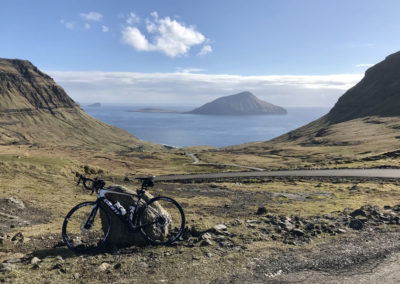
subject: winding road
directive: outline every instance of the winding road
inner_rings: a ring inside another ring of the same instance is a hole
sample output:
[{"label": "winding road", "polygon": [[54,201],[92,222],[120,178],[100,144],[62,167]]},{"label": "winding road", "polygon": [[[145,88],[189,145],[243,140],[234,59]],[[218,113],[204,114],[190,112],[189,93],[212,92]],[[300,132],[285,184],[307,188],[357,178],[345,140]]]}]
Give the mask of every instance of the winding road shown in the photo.
[{"label": "winding road", "polygon": [[367,178],[372,179],[376,178],[381,179],[396,179],[400,178],[400,169],[327,169],[325,170],[289,170],[269,171],[237,172],[215,173],[193,174],[171,175],[157,176],[154,181],[176,181],[199,180],[229,179],[242,178],[276,177],[307,177],[314,178],[312,177],[328,178],[332,177],[363,178]]}]

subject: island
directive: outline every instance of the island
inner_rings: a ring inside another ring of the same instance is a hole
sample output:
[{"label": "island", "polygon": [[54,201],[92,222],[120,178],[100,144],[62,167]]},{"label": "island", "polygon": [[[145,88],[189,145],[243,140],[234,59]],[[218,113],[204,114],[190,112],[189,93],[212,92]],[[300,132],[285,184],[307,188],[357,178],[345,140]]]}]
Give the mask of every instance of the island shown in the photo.
[{"label": "island", "polygon": [[265,101],[259,99],[254,95],[250,92],[242,92],[237,94],[226,96],[218,98],[211,102],[205,104],[200,107],[186,113],[194,114],[211,115],[256,115],[287,114],[287,110],[282,107],[274,105]]}]

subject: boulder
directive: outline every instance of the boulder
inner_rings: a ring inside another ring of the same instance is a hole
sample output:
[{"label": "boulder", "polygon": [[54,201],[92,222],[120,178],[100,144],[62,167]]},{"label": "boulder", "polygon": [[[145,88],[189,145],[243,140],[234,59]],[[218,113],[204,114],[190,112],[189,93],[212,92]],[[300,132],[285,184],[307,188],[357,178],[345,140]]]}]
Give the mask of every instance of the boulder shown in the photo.
[{"label": "boulder", "polygon": [[[126,224],[122,222],[118,216],[117,216],[106,206],[107,210],[109,210],[111,214],[112,218],[112,225],[110,234],[110,238],[108,240],[108,245],[111,247],[120,247],[133,245],[142,246],[146,245],[147,241],[143,237],[138,231],[132,232]],[[136,205],[137,201],[137,197],[136,193],[124,187],[116,185],[107,189],[113,192],[106,194],[106,198],[113,204],[118,201],[126,210],[132,205]],[[168,234],[168,227],[164,228],[156,228],[158,230],[146,232],[157,238],[162,238]],[[153,196],[146,192],[142,198],[141,202],[146,202],[153,198]],[[158,203],[154,203],[158,212],[163,212],[163,214],[168,214]],[[105,229],[106,222],[105,217],[101,214],[103,229]]]}]

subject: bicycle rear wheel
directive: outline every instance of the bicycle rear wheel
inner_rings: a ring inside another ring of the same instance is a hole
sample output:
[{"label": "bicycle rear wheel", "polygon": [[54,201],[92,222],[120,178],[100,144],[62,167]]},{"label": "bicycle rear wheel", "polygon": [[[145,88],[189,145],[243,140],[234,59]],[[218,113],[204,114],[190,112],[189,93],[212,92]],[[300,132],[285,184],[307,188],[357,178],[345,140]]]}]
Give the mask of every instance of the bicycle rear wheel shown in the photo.
[{"label": "bicycle rear wheel", "polygon": [[111,214],[96,202],[83,202],[74,207],[66,216],[62,228],[62,234],[64,242],[71,250],[77,253],[87,253],[102,249],[110,234],[111,222]]},{"label": "bicycle rear wheel", "polygon": [[166,197],[157,197],[148,201],[144,207],[140,209],[139,214],[138,221],[141,233],[147,241],[148,240],[151,244],[162,245],[166,245],[171,244],[177,240],[182,234],[185,224],[185,216],[182,207],[173,199]]}]

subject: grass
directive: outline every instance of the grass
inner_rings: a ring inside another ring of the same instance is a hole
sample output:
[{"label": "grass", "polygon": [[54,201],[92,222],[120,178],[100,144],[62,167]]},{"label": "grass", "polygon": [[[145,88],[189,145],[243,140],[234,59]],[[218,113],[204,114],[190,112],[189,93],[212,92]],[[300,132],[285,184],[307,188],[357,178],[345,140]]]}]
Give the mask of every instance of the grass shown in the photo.
[{"label": "grass", "polygon": [[[15,252],[34,253],[43,260],[36,271],[31,264],[17,263],[17,269],[0,277],[14,283],[33,281],[53,283],[82,282],[117,282],[121,283],[170,281],[179,282],[199,282],[222,281],[233,275],[247,274],[253,268],[254,260],[261,253],[265,255],[294,248],[262,233],[262,229],[270,228],[262,223],[251,224],[252,220],[263,220],[254,213],[263,205],[271,215],[311,217],[341,211],[347,208],[355,209],[367,204],[382,206],[397,204],[400,197],[399,183],[388,181],[376,182],[362,181],[287,179],[250,179],[239,182],[223,182],[183,184],[166,183],[157,185],[149,191],[153,194],[171,196],[181,204],[185,211],[189,228],[206,231],[219,223],[228,225],[234,247],[220,247],[216,242],[213,246],[201,247],[196,242],[192,247],[188,241],[175,247],[153,247],[137,248],[127,255],[122,253],[77,257],[64,248],[53,248],[60,240],[60,229],[64,216],[73,206],[82,201],[96,199],[80,188],[75,187],[75,172],[87,172],[90,177],[100,176],[105,178],[108,184],[121,183],[129,188],[135,188],[139,185],[132,178],[139,176],[204,172],[232,171],[236,168],[192,165],[192,159],[183,152],[197,151],[201,162],[235,164],[271,169],[290,168],[322,168],[395,166],[400,164],[396,157],[382,155],[399,148],[397,134],[373,128],[382,141],[369,140],[357,145],[351,144],[360,137],[344,136],[340,129],[331,129],[323,145],[302,145],[290,142],[257,143],[223,149],[202,148],[182,149],[166,151],[152,148],[132,148],[115,145],[88,147],[67,146],[63,147],[36,145],[0,146],[0,198],[14,196],[22,200],[29,206],[44,210],[51,218],[49,222],[15,229],[9,234],[20,232],[32,240],[25,244],[4,243],[0,248],[0,258],[11,257]],[[336,238],[324,234],[302,248],[311,249],[321,242],[328,242]],[[360,121],[351,126],[360,128],[358,135],[365,134],[370,123],[374,128],[377,124]],[[105,272],[99,273],[98,268],[103,261],[112,265]],[[339,139],[350,143],[346,146],[333,145]],[[59,263],[67,273],[52,268]],[[397,122],[388,121],[392,130]],[[378,159],[364,159],[380,155]],[[355,184],[357,190],[351,190]],[[124,182],[126,176],[130,181]],[[117,263],[120,268],[114,268]]]}]

